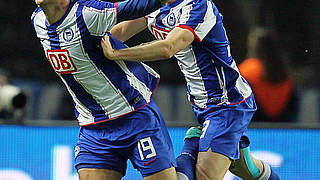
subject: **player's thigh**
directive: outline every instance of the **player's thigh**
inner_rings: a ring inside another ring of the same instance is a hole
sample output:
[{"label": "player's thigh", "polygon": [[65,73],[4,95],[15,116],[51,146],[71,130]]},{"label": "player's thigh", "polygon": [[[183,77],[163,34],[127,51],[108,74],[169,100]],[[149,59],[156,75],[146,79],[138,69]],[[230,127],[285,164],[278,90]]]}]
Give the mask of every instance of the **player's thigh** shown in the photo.
[{"label": "player's thigh", "polygon": [[167,169],[166,169],[152,175],[145,177],[144,176],[144,180],[178,180],[176,172],[174,167],[172,167]]},{"label": "player's thigh", "polygon": [[141,173],[144,178],[149,179],[169,179],[167,180],[175,179],[176,175],[174,165],[176,164],[172,145],[170,140],[165,137],[160,129],[154,129],[153,134],[146,137],[140,139],[137,143],[133,145],[131,149],[129,158],[135,168]]},{"label": "player's thigh", "polygon": [[210,148],[208,151],[204,152],[199,152],[196,167],[196,174],[197,180],[222,180],[229,167],[231,163],[231,161],[227,156],[214,152],[212,152]]},{"label": "player's thigh", "polygon": [[250,152],[249,147],[244,148],[240,149],[240,159],[237,160],[233,162],[229,169],[232,173],[246,180],[253,180],[260,176],[263,171],[263,165],[261,161],[253,157]]},{"label": "player's thigh", "polygon": [[122,176],[123,175],[119,172],[112,170],[103,169],[87,168],[83,168],[79,170],[78,169],[79,179],[82,180],[120,180]]},{"label": "player's thigh", "polygon": [[[148,116],[150,128],[146,131],[139,133],[136,137],[138,141],[134,144],[128,150],[129,154],[129,158],[135,168],[141,173],[144,178],[151,177],[165,176],[176,177],[175,173],[172,173],[175,169],[173,168],[176,164],[173,147],[167,128],[161,115],[157,107],[152,103],[145,107],[150,110]],[[170,175],[174,174],[174,176]]]},{"label": "player's thigh", "polygon": [[230,165],[232,160],[239,159],[240,154],[239,145],[241,138],[245,135],[247,131],[247,127],[254,111],[244,110],[242,108],[238,108],[223,108],[219,110],[213,111],[206,116],[203,125],[202,134],[200,138],[199,145],[199,152],[197,166],[197,177],[200,176],[197,180],[208,179],[222,179]]}]

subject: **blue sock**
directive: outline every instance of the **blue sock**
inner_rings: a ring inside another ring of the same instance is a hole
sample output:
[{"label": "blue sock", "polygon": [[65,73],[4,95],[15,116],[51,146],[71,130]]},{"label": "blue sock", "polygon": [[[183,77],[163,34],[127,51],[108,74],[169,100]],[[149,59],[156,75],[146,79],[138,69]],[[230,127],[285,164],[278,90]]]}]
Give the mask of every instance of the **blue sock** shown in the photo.
[{"label": "blue sock", "polygon": [[179,180],[183,179],[182,178],[179,174],[181,175],[181,173],[188,177],[188,179],[184,178],[186,180],[194,180],[195,178],[195,167],[197,159],[198,151],[199,138],[198,137],[194,137],[196,138],[185,139],[183,148],[180,154],[177,158],[176,160],[177,162],[177,166],[176,170],[178,174],[179,178]]},{"label": "blue sock", "polygon": [[270,176],[268,180],[280,180],[279,176],[274,172],[272,168],[271,167],[271,172]]}]

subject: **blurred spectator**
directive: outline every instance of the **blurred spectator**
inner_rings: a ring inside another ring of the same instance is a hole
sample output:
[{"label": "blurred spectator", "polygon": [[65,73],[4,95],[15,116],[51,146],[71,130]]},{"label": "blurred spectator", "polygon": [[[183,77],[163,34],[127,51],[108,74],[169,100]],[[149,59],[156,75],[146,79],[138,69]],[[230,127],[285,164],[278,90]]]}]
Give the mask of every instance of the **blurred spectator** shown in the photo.
[{"label": "blurred spectator", "polygon": [[216,0],[214,2],[220,11],[223,16],[224,25],[226,29],[228,29],[227,35],[229,40],[231,44],[231,49],[232,57],[237,61],[235,62],[240,62],[246,58],[246,54],[247,54],[245,46],[246,46],[247,42],[247,37],[249,33],[249,22],[247,17],[245,16],[248,14],[252,15],[252,12],[246,12],[246,8],[245,10],[246,5],[244,1],[234,0]]},{"label": "blurred spectator", "polygon": [[258,107],[258,109],[252,121],[275,122],[289,122],[295,120],[296,110],[296,104],[297,104],[293,79],[289,71],[279,43],[274,32],[261,28],[257,28],[248,35],[248,58],[239,65],[239,69],[241,73],[249,82],[253,89]]},{"label": "blurred spectator", "polygon": [[[299,0],[261,0],[259,3],[259,9],[258,13],[259,19],[259,25],[266,27],[272,27],[276,30],[279,35],[279,39],[283,45],[284,50],[290,53],[290,60],[295,64],[301,65],[305,65],[305,62],[310,62],[310,57],[305,53],[305,49],[310,49],[311,47],[312,35],[311,31],[312,27],[312,16],[311,12],[313,8],[318,8],[316,7],[312,7],[314,3],[310,2],[313,0],[307,0],[303,1]],[[314,15],[313,18],[317,18]],[[300,60],[303,59],[303,61]]]},{"label": "blurred spectator", "polygon": [[11,120],[15,120],[14,123],[19,123],[20,121],[23,117],[23,110],[25,106],[27,101],[27,97],[23,91],[18,87],[10,84],[9,79],[9,75],[7,71],[0,69],[0,119]]}]

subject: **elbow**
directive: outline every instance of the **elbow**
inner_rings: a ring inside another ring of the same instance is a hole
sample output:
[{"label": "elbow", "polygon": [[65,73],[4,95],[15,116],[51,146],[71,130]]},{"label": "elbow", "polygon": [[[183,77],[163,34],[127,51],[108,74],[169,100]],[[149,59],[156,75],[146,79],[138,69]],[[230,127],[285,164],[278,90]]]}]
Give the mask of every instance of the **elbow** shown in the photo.
[{"label": "elbow", "polygon": [[166,51],[162,54],[162,59],[168,59],[172,58],[174,54],[170,53],[172,52]]},{"label": "elbow", "polygon": [[161,54],[163,59],[169,59],[173,57],[175,53],[173,49],[174,49],[172,45],[169,43],[164,43],[163,50],[162,48],[162,52]]}]

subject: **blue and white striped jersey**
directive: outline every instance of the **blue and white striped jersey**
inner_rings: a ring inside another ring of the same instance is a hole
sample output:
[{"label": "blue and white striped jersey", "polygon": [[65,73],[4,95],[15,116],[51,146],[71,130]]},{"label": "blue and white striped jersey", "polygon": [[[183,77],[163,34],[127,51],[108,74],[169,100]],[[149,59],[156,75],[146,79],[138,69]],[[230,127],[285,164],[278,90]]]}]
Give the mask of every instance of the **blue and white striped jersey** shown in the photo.
[{"label": "blue and white striped jersey", "polygon": [[[32,15],[32,23],[37,36],[40,40],[45,52],[45,54],[58,76],[62,79],[73,99],[75,106],[75,112],[81,126],[92,124],[116,118],[134,111],[144,106],[150,102],[151,96],[159,81],[159,75],[146,65],[138,62],[110,61],[105,58],[102,51],[99,47],[101,39],[117,22],[144,16],[162,6],[158,0],[133,0],[116,3],[105,2],[97,0],[72,0],[65,15],[57,22],[49,25],[47,21],[44,13],[39,6]],[[115,49],[127,48],[124,44],[111,36],[111,43]]]},{"label": "blue and white striped jersey", "polygon": [[186,79],[188,95],[190,102],[201,108],[206,108],[211,104],[232,104],[240,102],[247,98],[251,95],[252,91],[245,79],[241,76],[234,60],[231,55],[229,43],[222,21],[222,16],[214,4],[211,0],[178,0],[161,8],[147,16],[148,27],[152,34],[158,39],[165,39],[167,35],[173,28],[178,27],[188,29],[195,35],[196,39],[193,43],[175,55],[179,66]]}]

